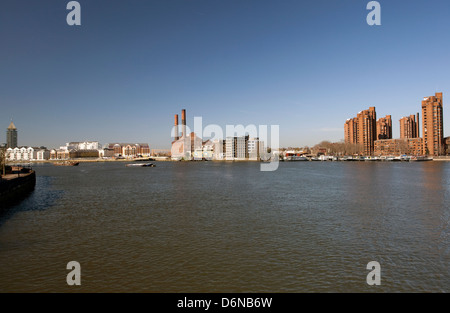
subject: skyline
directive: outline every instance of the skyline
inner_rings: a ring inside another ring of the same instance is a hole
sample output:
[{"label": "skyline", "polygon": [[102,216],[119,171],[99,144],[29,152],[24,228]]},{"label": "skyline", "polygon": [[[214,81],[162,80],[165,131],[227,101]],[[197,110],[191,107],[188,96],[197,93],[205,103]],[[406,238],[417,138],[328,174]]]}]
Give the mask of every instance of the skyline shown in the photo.
[{"label": "skyline", "polygon": [[[7,1],[0,12],[0,38],[5,46],[1,51],[0,100],[2,111],[0,122],[4,130],[2,142],[6,139],[5,132],[12,117],[19,132],[19,145],[39,145],[57,147],[69,141],[96,140],[102,143],[115,142],[148,142],[152,148],[170,149],[173,112],[185,107],[189,126],[195,116],[202,116],[205,125],[280,124],[280,146],[312,146],[324,140],[337,141],[344,139],[344,122],[351,115],[372,106],[376,107],[378,116],[393,115],[393,138],[400,138],[399,118],[420,112],[421,100],[437,92],[447,93],[450,82],[448,55],[449,41],[446,32],[450,25],[446,15],[450,6],[446,1],[399,1],[395,3],[380,1],[382,9],[382,26],[367,26],[366,1],[263,1],[188,1],[148,1],[144,3],[136,1],[81,1],[82,26],[66,25],[66,2],[52,0],[36,3],[28,1]],[[444,124],[450,122],[444,99]],[[450,132],[444,128],[444,136],[449,136]]]}]

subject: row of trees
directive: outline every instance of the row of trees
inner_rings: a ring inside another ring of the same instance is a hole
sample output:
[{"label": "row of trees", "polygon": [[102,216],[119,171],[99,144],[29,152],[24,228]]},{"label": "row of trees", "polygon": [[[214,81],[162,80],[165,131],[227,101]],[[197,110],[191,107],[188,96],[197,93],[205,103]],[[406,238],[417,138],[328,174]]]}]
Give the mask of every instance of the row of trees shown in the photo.
[{"label": "row of trees", "polygon": [[326,150],[326,154],[331,155],[341,156],[350,155],[354,155],[359,154],[362,149],[361,145],[360,144],[356,144],[346,143],[343,141],[337,142],[323,141],[313,147],[312,149],[313,153],[316,152],[320,152],[324,150]]},{"label": "row of trees", "polygon": [[318,144],[312,147],[304,146],[306,147],[289,147],[280,149],[280,151],[287,151],[289,150],[301,152],[305,154],[319,155],[322,154],[341,156],[350,155],[355,155],[360,153],[361,149],[361,145],[355,144],[346,143],[343,141],[337,142],[323,141]]}]

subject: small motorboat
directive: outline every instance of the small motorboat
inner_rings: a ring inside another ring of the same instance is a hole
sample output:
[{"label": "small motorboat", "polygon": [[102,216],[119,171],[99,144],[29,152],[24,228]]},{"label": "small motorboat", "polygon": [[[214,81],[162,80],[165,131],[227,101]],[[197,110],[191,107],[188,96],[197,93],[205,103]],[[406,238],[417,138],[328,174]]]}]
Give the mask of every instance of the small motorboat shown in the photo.
[{"label": "small motorboat", "polygon": [[155,167],[155,164],[151,163],[135,163],[131,164],[126,164],[127,167]]}]

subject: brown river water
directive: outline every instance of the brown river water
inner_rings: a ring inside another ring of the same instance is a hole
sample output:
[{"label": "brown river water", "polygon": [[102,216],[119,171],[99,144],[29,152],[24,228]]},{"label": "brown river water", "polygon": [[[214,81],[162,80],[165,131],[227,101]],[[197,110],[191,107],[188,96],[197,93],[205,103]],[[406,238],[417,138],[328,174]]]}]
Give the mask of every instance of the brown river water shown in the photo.
[{"label": "brown river water", "polygon": [[[154,168],[130,168],[119,162],[83,163],[76,167],[57,167],[50,164],[34,165],[37,175],[36,188],[27,198],[3,211],[0,220],[0,292],[291,292],[450,292],[450,163],[438,162],[393,163],[389,162],[283,162],[275,172],[260,172],[258,163],[192,162],[157,162]],[[366,283],[367,263],[377,260],[381,267],[381,286],[370,286]],[[66,264],[75,260],[81,265],[81,286],[68,286]]]}]

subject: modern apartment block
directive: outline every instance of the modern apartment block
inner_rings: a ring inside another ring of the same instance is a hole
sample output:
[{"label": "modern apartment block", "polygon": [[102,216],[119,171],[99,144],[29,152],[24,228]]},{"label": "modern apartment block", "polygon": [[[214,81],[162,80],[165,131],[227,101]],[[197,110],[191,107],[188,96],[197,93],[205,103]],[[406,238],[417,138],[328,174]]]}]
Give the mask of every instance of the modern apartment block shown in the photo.
[{"label": "modern apartment block", "polygon": [[377,120],[376,125],[377,134],[375,140],[388,139],[392,139],[392,122],[391,115],[386,115],[386,117],[381,118]]},{"label": "modern apartment block", "polygon": [[361,149],[360,153],[367,155],[372,155],[374,152],[374,142],[377,136],[377,129],[376,114],[375,107],[371,107],[367,110],[365,110],[358,113],[356,118],[354,118],[347,120],[344,126],[345,132],[345,143],[359,144],[361,145]]},{"label": "modern apartment block", "polygon": [[229,160],[239,160],[248,159],[249,156],[248,151],[248,144],[249,136],[241,136],[239,137],[227,137],[226,140],[226,159]]},{"label": "modern apartment block", "polygon": [[443,131],[443,93],[436,93],[435,96],[425,98],[422,102],[422,120],[423,132],[423,154],[435,156],[442,155],[445,153],[445,147]]},{"label": "modern apartment block", "polygon": [[248,156],[250,160],[259,160],[261,157],[265,152],[264,142],[262,141],[257,137],[255,138],[250,138],[248,141]]},{"label": "modern apartment block", "polygon": [[411,115],[406,117],[402,117],[400,120],[400,137],[401,139],[410,138],[418,138],[420,137],[419,126],[419,113],[417,113],[417,120],[415,115]]}]

